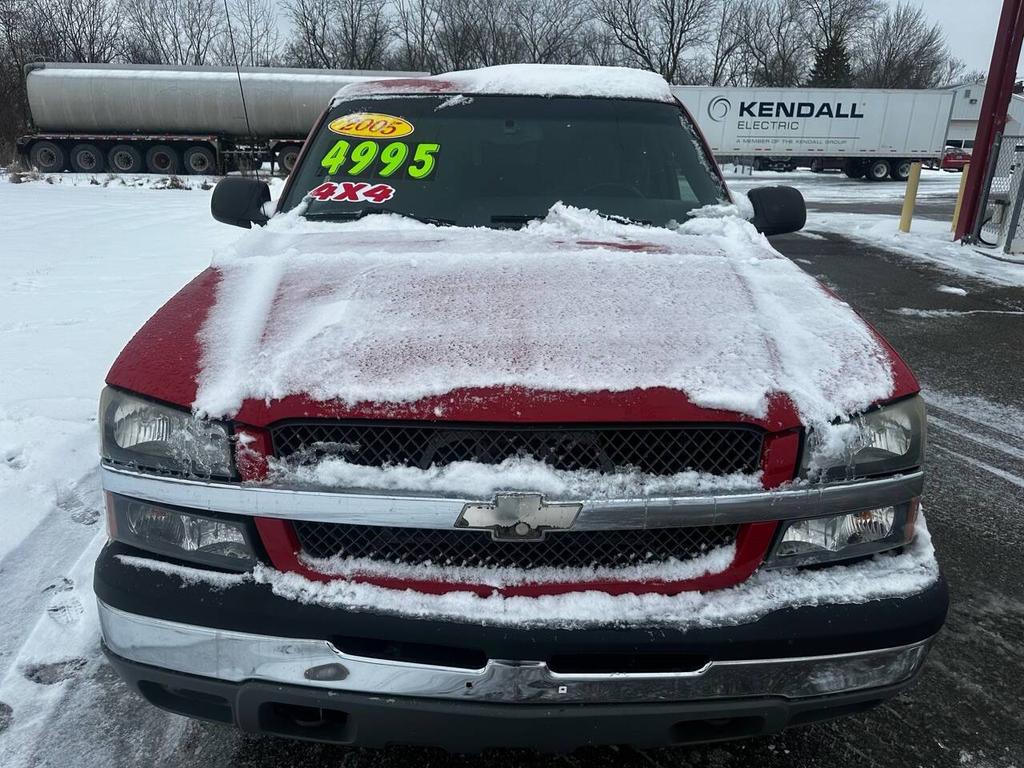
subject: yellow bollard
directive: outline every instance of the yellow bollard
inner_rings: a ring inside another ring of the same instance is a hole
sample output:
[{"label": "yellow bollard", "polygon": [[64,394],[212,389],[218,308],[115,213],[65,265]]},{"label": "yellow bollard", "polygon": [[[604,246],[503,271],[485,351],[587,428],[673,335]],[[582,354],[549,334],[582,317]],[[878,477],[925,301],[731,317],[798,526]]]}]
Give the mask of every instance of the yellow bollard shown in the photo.
[{"label": "yellow bollard", "polygon": [[963,169],[961,181],[952,220],[952,232],[956,232],[967,182],[970,169],[970,163],[966,163]]},{"label": "yellow bollard", "polygon": [[910,233],[911,226],[921,174],[922,166],[920,162],[912,162],[910,173],[908,179],[899,228],[902,233]]}]

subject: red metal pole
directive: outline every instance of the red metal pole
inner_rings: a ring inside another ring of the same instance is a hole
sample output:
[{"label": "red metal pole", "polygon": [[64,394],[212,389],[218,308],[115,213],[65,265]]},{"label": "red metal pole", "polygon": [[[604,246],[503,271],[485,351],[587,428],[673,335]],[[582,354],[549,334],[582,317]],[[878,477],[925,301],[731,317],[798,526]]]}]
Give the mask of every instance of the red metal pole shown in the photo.
[{"label": "red metal pole", "polygon": [[1016,75],[1016,69],[1024,39],[1024,0],[1004,0],[1001,14],[976,136],[972,155],[971,168],[964,197],[963,206],[957,224],[955,238],[959,240],[974,230],[977,219],[983,212],[979,210],[983,184],[995,135],[1005,127],[1010,99]]}]

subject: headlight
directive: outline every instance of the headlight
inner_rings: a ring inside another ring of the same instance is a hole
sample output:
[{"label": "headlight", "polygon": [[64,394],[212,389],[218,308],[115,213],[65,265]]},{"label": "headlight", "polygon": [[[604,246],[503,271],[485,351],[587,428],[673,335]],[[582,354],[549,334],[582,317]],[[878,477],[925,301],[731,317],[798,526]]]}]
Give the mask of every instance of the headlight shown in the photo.
[{"label": "headlight", "polygon": [[765,563],[767,567],[810,565],[853,559],[879,553],[906,545],[912,541],[919,502],[915,498],[908,503],[844,514],[785,522],[776,544]]},{"label": "headlight", "polygon": [[113,494],[107,495],[109,533],[112,539],[152,552],[191,562],[237,571],[247,571],[256,561],[247,526],[242,522],[212,517]]},{"label": "headlight", "polygon": [[113,463],[153,471],[206,478],[230,479],[234,476],[231,442],[227,425],[194,417],[190,412],[159,404],[109,388],[102,393],[99,416],[102,427],[102,457]]},{"label": "headlight", "polygon": [[869,477],[913,469],[922,464],[926,438],[926,422],[924,402],[920,396],[916,396],[854,417],[848,423],[835,425],[823,432],[810,432],[803,453],[800,477],[829,481]]}]

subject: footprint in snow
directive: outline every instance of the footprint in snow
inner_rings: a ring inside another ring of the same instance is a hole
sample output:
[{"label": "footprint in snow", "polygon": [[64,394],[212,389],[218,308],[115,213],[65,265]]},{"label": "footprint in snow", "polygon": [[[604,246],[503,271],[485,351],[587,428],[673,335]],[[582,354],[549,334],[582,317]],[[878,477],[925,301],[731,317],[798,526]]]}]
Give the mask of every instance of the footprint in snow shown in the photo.
[{"label": "footprint in snow", "polygon": [[62,593],[53,596],[47,608],[47,615],[58,624],[65,626],[69,626],[78,622],[85,612],[85,608],[79,599],[72,593]]},{"label": "footprint in snow", "polygon": [[13,721],[13,708],[5,702],[0,701],[0,733],[3,733],[10,726]]},{"label": "footprint in snow", "polygon": [[19,449],[11,449],[3,453],[4,464],[9,467],[16,470],[20,470],[24,468],[26,463],[23,452]]},{"label": "footprint in snow", "polygon": [[50,594],[66,592],[74,589],[75,585],[73,580],[67,577],[61,577],[61,579],[50,584],[42,590],[42,594]]},{"label": "footprint in snow", "polygon": [[57,489],[55,496],[55,504],[58,509],[68,513],[74,522],[85,525],[91,525],[96,523],[101,515],[99,508],[85,500],[76,486],[62,486]]},{"label": "footprint in snow", "polygon": [[22,668],[22,674],[29,680],[40,685],[51,685],[66,681],[71,678],[86,666],[87,660],[83,658],[74,658],[61,661],[28,665]]},{"label": "footprint in snow", "polygon": [[42,590],[42,594],[50,596],[47,608],[47,615],[58,624],[68,626],[77,622],[84,614],[85,610],[83,604],[74,593],[75,581],[63,576],[60,580],[52,583]]}]

